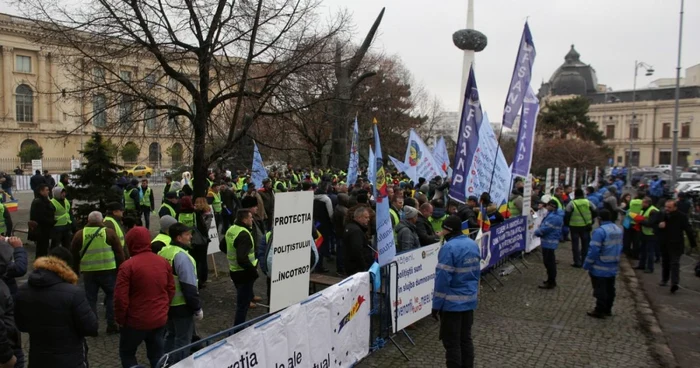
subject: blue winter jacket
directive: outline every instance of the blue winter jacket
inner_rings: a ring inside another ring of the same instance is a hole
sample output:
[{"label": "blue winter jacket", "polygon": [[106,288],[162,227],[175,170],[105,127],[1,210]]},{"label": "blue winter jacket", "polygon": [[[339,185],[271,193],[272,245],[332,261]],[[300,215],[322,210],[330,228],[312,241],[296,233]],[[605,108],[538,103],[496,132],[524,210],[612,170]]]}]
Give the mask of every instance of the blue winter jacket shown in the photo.
[{"label": "blue winter jacket", "polygon": [[617,275],[622,247],[623,232],[621,228],[617,225],[609,221],[603,221],[599,227],[593,231],[587,256],[583,265],[583,268],[589,271],[591,275],[598,277],[613,277]]},{"label": "blue winter jacket", "polygon": [[450,239],[440,248],[438,256],[438,264],[436,268],[433,304],[432,308],[437,310],[457,312],[473,310],[477,308],[480,273],[480,250],[475,241],[465,235],[460,235]]},{"label": "blue winter jacket", "polygon": [[543,220],[539,228],[535,232],[535,236],[541,237],[541,246],[546,249],[557,249],[561,236],[564,219],[564,211],[561,209],[557,209],[556,211],[548,213]]},{"label": "blue winter jacket", "polygon": [[658,180],[651,180],[649,183],[649,193],[650,195],[655,197],[659,197],[663,196],[664,189],[662,184],[662,180],[660,179],[656,179]]},{"label": "blue winter jacket", "polygon": [[622,190],[624,186],[624,182],[621,180],[619,179],[615,181],[614,184],[617,189],[618,194],[619,193],[622,193]]},{"label": "blue winter jacket", "polygon": [[596,208],[600,208],[600,205],[602,198],[600,197],[595,193],[591,194],[586,197],[589,201],[590,202],[595,205]]}]

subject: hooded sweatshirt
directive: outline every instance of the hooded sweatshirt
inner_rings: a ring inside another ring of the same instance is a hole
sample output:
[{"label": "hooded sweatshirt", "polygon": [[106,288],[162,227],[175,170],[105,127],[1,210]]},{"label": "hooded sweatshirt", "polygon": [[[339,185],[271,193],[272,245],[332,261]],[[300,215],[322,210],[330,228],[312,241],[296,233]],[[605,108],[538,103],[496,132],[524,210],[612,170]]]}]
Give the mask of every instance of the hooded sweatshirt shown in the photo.
[{"label": "hooded sweatshirt", "polygon": [[170,302],[175,293],[175,287],[172,269],[168,261],[151,251],[150,232],[146,228],[138,226],[130,230],[126,236],[126,242],[131,258],[124,262],[119,269],[114,292],[114,305],[115,321],[121,326],[126,326],[139,330],[151,330],[164,326],[167,321]]}]

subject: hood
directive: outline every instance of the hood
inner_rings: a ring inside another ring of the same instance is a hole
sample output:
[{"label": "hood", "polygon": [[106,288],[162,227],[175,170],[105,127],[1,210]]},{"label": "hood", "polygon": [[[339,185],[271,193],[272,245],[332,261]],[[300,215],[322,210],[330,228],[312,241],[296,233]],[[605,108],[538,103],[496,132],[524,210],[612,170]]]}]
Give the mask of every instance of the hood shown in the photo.
[{"label": "hood", "polygon": [[396,233],[398,233],[402,228],[406,228],[406,227],[410,229],[414,232],[415,232],[416,228],[415,224],[413,224],[404,219],[405,220],[400,220],[395,229]]},{"label": "hood", "polygon": [[432,218],[437,219],[444,217],[446,210],[447,209],[441,208],[433,208],[433,212],[431,216]]},{"label": "hood", "polygon": [[136,226],[129,231],[126,235],[125,240],[130,255],[133,256],[137,254],[147,252],[151,252],[151,239],[149,230],[144,227]]},{"label": "hood", "polygon": [[64,188],[58,187],[54,187],[52,191],[53,197],[53,198],[59,199],[62,192],[63,192]]},{"label": "hood", "polygon": [[5,276],[7,270],[7,266],[12,262],[12,258],[14,251],[12,247],[9,243],[4,240],[0,240],[0,276]]},{"label": "hood", "polygon": [[349,197],[348,195],[344,193],[341,193],[337,195],[338,200],[338,204],[341,206],[348,207],[349,203]]},{"label": "hood", "polygon": [[28,280],[29,285],[36,287],[49,287],[58,283],[67,282],[76,285],[78,281],[78,277],[72,269],[62,260],[56,257],[50,256],[46,257],[41,257],[36,260],[33,265],[35,270],[29,275]]},{"label": "hood", "polygon": [[611,185],[607,187],[607,190],[613,194],[617,194],[617,187],[615,185]]}]

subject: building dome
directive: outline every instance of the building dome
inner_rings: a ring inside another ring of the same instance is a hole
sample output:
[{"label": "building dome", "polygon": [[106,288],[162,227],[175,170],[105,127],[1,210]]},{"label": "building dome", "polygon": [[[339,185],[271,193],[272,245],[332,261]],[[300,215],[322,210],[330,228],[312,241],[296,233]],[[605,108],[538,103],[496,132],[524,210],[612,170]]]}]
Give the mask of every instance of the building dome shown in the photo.
[{"label": "building dome", "polygon": [[564,56],[565,61],[554,73],[547,84],[547,93],[553,95],[586,95],[592,93],[596,93],[597,77],[594,69],[590,66],[580,61],[580,55],[575,49],[574,45],[571,45],[571,50]]}]

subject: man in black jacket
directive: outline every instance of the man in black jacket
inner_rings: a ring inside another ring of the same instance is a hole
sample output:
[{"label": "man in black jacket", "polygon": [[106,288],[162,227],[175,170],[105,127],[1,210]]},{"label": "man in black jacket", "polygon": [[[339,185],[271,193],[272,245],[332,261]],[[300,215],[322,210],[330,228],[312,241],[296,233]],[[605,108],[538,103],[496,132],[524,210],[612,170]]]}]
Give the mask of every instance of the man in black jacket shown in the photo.
[{"label": "man in black jacket", "polygon": [[58,247],[51,250],[50,256],[37,259],[34,263],[34,271],[28,276],[28,282],[20,287],[16,297],[15,320],[18,329],[29,334],[30,343],[29,358],[32,367],[72,367],[87,366],[87,353],[85,336],[98,336],[98,326],[97,317],[90,307],[82,288],[77,286],[78,278],[69,265],[73,263],[69,249]]},{"label": "man in black jacket", "polygon": [[353,220],[346,225],[343,239],[345,266],[347,274],[352,275],[358,272],[363,272],[367,271],[374,261],[374,252],[370,245],[369,239],[367,235],[367,227],[370,221],[371,216],[369,207],[358,207],[353,214]]},{"label": "man in black jacket", "polygon": [[662,280],[659,286],[666,286],[670,275],[671,285],[671,292],[675,293],[678,289],[680,274],[680,257],[684,254],[685,243],[683,234],[685,233],[689,241],[691,248],[697,247],[695,236],[686,216],[677,210],[676,202],[672,200],[667,200],[665,204],[665,210],[661,221],[658,225],[661,248],[662,270]]},{"label": "man in black jacket", "polygon": [[47,184],[45,177],[41,175],[41,171],[40,170],[36,170],[34,175],[30,178],[30,187],[35,194],[35,197],[38,196],[37,191],[40,185],[43,184]]},{"label": "man in black jacket", "polygon": [[421,246],[425,246],[433,244],[440,241],[440,237],[436,235],[436,234],[431,224],[428,219],[429,219],[433,212],[433,206],[429,203],[425,203],[420,206],[416,224],[416,230]]},{"label": "man in black jacket", "polygon": [[[460,218],[462,222],[467,222],[470,232],[476,230],[480,227],[477,221],[477,215],[474,209],[477,208],[479,200],[476,196],[469,196],[466,203],[458,207],[457,214]],[[471,239],[475,238],[477,232],[475,231]]]},{"label": "man in black jacket", "polygon": [[[21,336],[15,324],[13,297],[7,285],[0,278],[0,367],[24,367],[24,357],[21,347]],[[8,267],[12,262],[13,248],[6,240],[0,240],[0,276],[4,277],[8,271]],[[14,242],[20,241],[18,238],[9,238]]]},{"label": "man in black jacket", "polygon": [[239,210],[236,215],[236,219],[233,226],[229,229],[225,236],[226,252],[229,263],[230,277],[236,288],[237,293],[236,310],[234,322],[234,326],[241,324],[245,322],[247,313],[254,296],[253,286],[255,281],[258,277],[257,268],[258,261],[255,256],[255,245],[253,241],[253,218],[252,213],[248,210]]},{"label": "man in black jacket", "polygon": [[35,241],[36,245],[36,258],[47,255],[52,230],[56,221],[54,217],[55,209],[49,199],[49,188],[47,184],[40,184],[37,188],[37,196],[32,202],[30,211],[29,240]]}]

